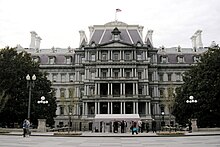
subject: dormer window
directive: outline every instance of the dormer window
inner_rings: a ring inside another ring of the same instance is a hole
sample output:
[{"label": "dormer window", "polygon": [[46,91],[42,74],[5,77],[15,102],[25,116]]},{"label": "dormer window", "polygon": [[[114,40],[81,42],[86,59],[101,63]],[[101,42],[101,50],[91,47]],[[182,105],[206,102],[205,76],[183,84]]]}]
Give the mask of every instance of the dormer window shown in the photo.
[{"label": "dormer window", "polygon": [[49,57],[49,64],[55,64],[55,58],[56,57],[53,56]]},{"label": "dormer window", "polygon": [[168,57],[166,56],[160,56],[160,59],[161,63],[167,63],[168,61]]},{"label": "dormer window", "polygon": [[120,34],[121,32],[117,29],[119,28],[113,28],[115,29],[111,32],[112,34],[112,40],[120,40]]},{"label": "dormer window", "polygon": [[37,62],[41,62],[40,61],[39,57],[33,57],[33,59],[32,57],[33,61],[39,63]]},{"label": "dormer window", "polygon": [[66,58],[66,64],[71,64],[72,60],[72,57],[68,56]]},{"label": "dormer window", "polygon": [[178,56],[177,59],[178,63],[183,63],[184,61],[184,57],[182,56]]},{"label": "dormer window", "polygon": [[193,60],[194,63],[198,63],[199,62],[201,57],[199,56],[195,56],[194,55]]}]

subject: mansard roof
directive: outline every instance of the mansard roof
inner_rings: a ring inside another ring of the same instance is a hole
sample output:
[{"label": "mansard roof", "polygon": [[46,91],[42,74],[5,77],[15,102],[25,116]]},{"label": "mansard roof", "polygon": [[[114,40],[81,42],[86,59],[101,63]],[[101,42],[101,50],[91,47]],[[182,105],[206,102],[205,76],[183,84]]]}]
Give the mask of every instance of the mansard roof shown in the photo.
[{"label": "mansard roof", "polygon": [[138,42],[142,43],[143,45],[142,35],[141,37],[142,32],[139,31],[139,27],[141,26],[135,25],[127,25],[127,24],[122,22],[114,21],[115,22],[111,22],[104,24],[106,25],[97,25],[93,26],[93,32],[91,32],[91,38],[89,42],[90,45],[93,41],[96,44],[104,44],[112,41],[112,31],[116,28],[121,32],[120,35],[120,42],[122,42],[130,44],[135,44]]}]

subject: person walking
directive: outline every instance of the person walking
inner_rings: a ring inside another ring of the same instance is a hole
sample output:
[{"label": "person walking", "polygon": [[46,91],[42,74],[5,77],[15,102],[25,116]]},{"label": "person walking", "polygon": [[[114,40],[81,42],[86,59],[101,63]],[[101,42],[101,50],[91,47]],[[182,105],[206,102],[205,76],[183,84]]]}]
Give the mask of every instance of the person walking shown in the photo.
[{"label": "person walking", "polygon": [[156,122],[153,118],[152,124],[152,128],[153,134],[155,132],[156,134]]},{"label": "person walking", "polygon": [[27,133],[27,120],[26,118],[23,122],[23,137],[26,137]]}]

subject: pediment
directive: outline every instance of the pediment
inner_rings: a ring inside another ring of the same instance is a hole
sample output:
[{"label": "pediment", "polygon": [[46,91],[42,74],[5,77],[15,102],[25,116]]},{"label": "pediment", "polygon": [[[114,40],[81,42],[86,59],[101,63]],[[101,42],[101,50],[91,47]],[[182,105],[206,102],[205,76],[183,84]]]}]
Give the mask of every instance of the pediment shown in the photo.
[{"label": "pediment", "polygon": [[107,43],[98,45],[101,47],[133,47],[133,45],[132,44],[128,44],[123,42],[111,42]]}]

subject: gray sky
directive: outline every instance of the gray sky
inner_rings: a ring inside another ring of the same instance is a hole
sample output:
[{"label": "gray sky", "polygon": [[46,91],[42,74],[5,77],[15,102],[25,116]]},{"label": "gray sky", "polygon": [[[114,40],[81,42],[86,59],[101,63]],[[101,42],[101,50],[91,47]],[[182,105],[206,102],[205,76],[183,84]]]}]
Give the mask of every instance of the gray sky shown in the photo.
[{"label": "gray sky", "polygon": [[7,45],[13,47],[19,44],[24,47],[29,47],[30,41],[30,31],[36,31],[38,35],[42,38],[41,44],[41,48],[61,47],[66,48],[70,46],[74,48],[78,47],[79,43],[79,30],[84,30],[89,38],[89,33],[88,26],[95,25],[102,25],[115,19],[115,9],[118,8],[123,11],[117,13],[118,20],[131,25],[139,25],[144,26],[144,30],[143,34],[144,38],[148,29],[154,30],[153,37],[153,41],[155,48],[163,45],[166,47],[172,47],[180,45],[182,47],[192,47],[190,38],[196,30],[200,29],[203,30],[202,34],[203,46],[209,46],[214,39],[218,45],[220,42],[220,0],[107,0],[28,0],[0,0],[0,49]]}]

